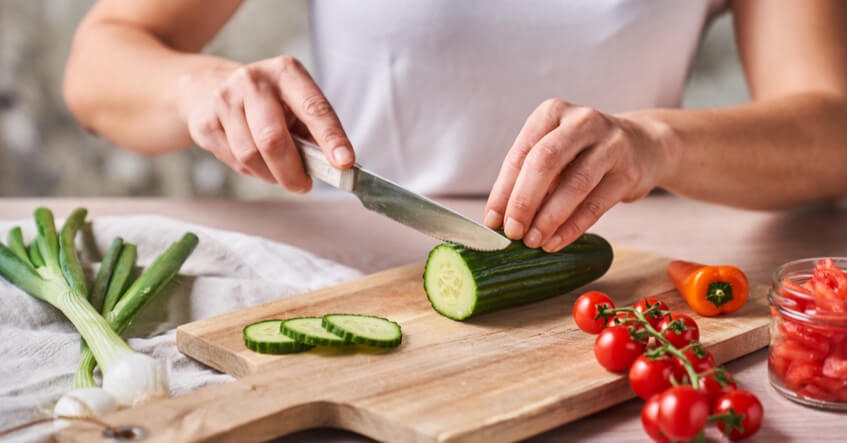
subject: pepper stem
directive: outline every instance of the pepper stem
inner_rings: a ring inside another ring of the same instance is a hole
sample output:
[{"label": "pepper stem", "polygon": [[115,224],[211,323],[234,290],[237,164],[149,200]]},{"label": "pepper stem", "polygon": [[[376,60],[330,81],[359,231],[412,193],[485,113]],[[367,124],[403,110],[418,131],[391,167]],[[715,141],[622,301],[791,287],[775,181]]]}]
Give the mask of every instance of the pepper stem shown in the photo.
[{"label": "pepper stem", "polygon": [[732,285],[729,283],[721,281],[716,281],[709,284],[707,289],[706,300],[710,301],[714,306],[718,307],[729,302],[733,299],[732,290]]}]

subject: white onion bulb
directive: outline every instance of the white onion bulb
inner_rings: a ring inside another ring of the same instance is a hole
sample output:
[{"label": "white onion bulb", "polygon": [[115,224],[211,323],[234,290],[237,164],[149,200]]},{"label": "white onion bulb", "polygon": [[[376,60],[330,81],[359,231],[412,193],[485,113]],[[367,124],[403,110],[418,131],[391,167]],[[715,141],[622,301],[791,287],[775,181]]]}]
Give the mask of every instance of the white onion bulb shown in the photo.
[{"label": "white onion bulb", "polygon": [[[58,418],[59,416],[88,418],[101,417],[118,409],[117,401],[109,392],[101,388],[92,387],[76,389],[65,394],[59,399],[54,408],[53,412],[53,416]],[[64,427],[67,423],[67,420],[59,420],[56,424],[60,427]]]},{"label": "white onion bulb", "polygon": [[103,388],[113,395],[120,407],[133,407],[154,400],[168,397],[168,380],[166,367],[160,362],[144,354],[138,353],[132,353],[124,356],[110,366],[103,376]]}]

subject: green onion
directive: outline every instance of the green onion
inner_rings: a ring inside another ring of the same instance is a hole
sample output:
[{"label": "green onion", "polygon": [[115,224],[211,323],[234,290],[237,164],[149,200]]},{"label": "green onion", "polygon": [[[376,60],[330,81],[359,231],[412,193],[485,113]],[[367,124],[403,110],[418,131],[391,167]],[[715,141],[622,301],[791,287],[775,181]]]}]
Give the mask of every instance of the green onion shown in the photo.
[{"label": "green onion", "polygon": [[[198,242],[198,238],[193,233],[187,233],[179,241],[174,243],[147,268],[130,288],[118,296],[113,298],[116,303],[108,303],[109,297],[103,307],[103,315],[107,320],[112,328],[119,334],[129,327],[138,314],[156,298],[158,294],[162,293],[177,274],[182,265],[192,253]],[[93,375],[95,363],[91,350],[84,344],[81,353],[81,361],[74,379],[74,387],[78,388],[96,386]],[[113,287],[119,287],[123,284],[125,276],[130,275],[135,263],[135,246],[129,243],[125,243],[121,254],[123,259],[123,252],[130,248],[132,260],[118,260],[108,286],[110,294]]]},{"label": "green onion", "polygon": [[113,241],[102,261],[95,278],[94,286],[91,292],[89,301],[95,309],[103,313],[102,309],[105,297],[116,266],[123,247],[123,239],[117,236]]},{"label": "green onion", "polygon": [[77,389],[81,388],[98,387],[97,383],[93,376],[96,365],[96,360],[92,352],[83,339],[82,341],[80,354],[81,356],[72,384],[72,388]]},{"label": "green onion", "polygon": [[52,212],[48,209],[44,208],[36,208],[34,215],[35,221],[38,232],[38,237],[36,242],[39,249],[39,253],[46,266],[52,268],[55,273],[61,275],[61,271],[58,261],[58,241]]},{"label": "green onion", "polygon": [[125,292],[117,303],[105,317],[111,324],[119,326],[122,331],[130,325],[135,316],[155,298],[151,296],[156,294],[176,276],[182,265],[198,244],[198,237],[192,233],[186,233],[179,241],[174,243],[149,266]]},{"label": "green onion", "polygon": [[[113,395],[119,405],[130,406],[155,398],[167,396],[167,383],[163,365],[148,356],[134,352],[121,338],[110,323],[100,315],[88,301],[85,277],[74,246],[74,237],[84,222],[86,211],[82,209],[75,210],[65,223],[60,236],[56,232],[53,215],[47,208],[37,208],[34,215],[38,234],[35,245],[45,265],[35,269],[12,250],[0,243],[0,274],[25,291],[59,309],[71,322],[90,348],[104,375],[103,388]],[[136,288],[135,292],[127,292],[127,298],[121,301],[110,313],[114,325],[119,326],[125,321],[127,326],[135,314],[149,302],[146,296],[154,293],[155,285],[169,281],[179,269],[169,269],[168,265],[182,264],[183,260],[176,260],[172,257],[156,267],[158,260],[149,268],[151,275],[144,279],[144,283],[129,289]],[[174,249],[178,252],[171,255],[190,254],[197,242],[196,236],[188,233]]]},{"label": "green onion", "polygon": [[8,240],[9,248],[24,262],[31,265],[23,240],[21,228],[18,226],[16,226],[10,230],[8,234]]},{"label": "green onion", "polygon": [[112,310],[132,282],[132,276],[134,272],[137,258],[137,249],[135,245],[130,243],[125,243],[116,264],[105,295],[101,312],[105,316]]},{"label": "green onion", "polygon": [[[119,257],[123,245],[123,241],[120,237],[116,237],[103,259],[97,273],[94,286],[89,297],[89,301],[95,309],[99,311],[104,315],[107,311],[102,310],[103,303],[108,286]],[[96,366],[96,360],[93,354],[83,338],[81,341],[81,358],[72,385],[74,389],[85,388],[93,388],[98,386],[93,376],[93,373]]]},{"label": "green onion", "polygon": [[[47,301],[56,297],[49,293],[51,289],[58,289],[50,285],[45,281],[41,277],[35,270],[20,259],[14,252],[0,242],[0,273],[9,281],[25,291],[38,298]],[[57,288],[61,289],[61,285]]]},{"label": "green onion", "polygon": [[28,248],[28,254],[30,261],[34,268],[38,268],[44,266],[44,262],[40,254],[39,249],[36,242],[33,242]]},{"label": "green onion", "polygon": [[78,293],[85,294],[87,299],[88,292],[86,278],[78,258],[74,243],[74,240],[78,231],[83,225],[87,214],[87,210],[80,208],[73,211],[66,221],[59,238],[60,245],[59,252],[59,264],[67,282]]}]

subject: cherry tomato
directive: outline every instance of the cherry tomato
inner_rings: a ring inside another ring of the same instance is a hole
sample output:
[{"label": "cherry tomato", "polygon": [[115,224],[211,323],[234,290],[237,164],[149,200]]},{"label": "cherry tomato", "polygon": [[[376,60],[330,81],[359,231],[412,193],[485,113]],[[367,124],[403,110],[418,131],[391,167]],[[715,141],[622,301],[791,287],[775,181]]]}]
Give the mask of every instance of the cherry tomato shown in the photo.
[{"label": "cherry tomato", "polygon": [[[694,348],[690,348],[685,351],[684,355],[686,358],[692,365],[695,371],[699,374],[708,371],[716,366],[714,358],[712,354],[701,347],[702,357],[698,356],[698,352]],[[684,367],[682,363],[677,360],[677,364]]]},{"label": "cherry tomato", "polygon": [[720,395],[716,401],[714,406],[713,413],[717,415],[727,414],[740,415],[740,422],[736,426],[732,426],[722,421],[717,421],[717,427],[732,440],[739,440],[748,438],[752,436],[758,431],[761,426],[764,411],[761,403],[757,397],[748,391],[741,390],[737,390]]},{"label": "cherry tomato", "polygon": [[592,334],[597,334],[605,328],[606,319],[602,317],[598,317],[598,306],[604,305],[608,308],[614,308],[615,306],[612,300],[607,294],[597,291],[589,291],[579,296],[574,303],[573,312],[573,316],[576,324],[584,332]]},{"label": "cherry tomato", "polygon": [[[727,392],[737,390],[737,385],[730,373],[724,370],[721,374],[711,373],[705,376],[701,377],[699,382],[700,388],[706,395],[710,405],[713,405],[719,396]],[[722,380],[724,384],[720,384]]]},{"label": "cherry tomato", "polygon": [[[652,307],[658,305],[658,310],[668,312],[669,308],[666,303],[654,297],[648,297],[637,302],[633,307],[637,312],[639,312],[643,314]],[[652,315],[645,315],[645,317],[648,322],[654,329],[658,328],[659,324],[664,316],[660,313],[656,313]]]},{"label": "cherry tomato", "polygon": [[594,350],[595,357],[599,364],[609,371],[614,372],[622,372],[627,371],[634,360],[643,353],[645,346],[644,344],[633,339],[627,326],[612,326],[602,330],[595,341]]},{"label": "cherry tomato", "polygon": [[642,354],[636,358],[630,367],[629,372],[629,382],[632,389],[639,397],[646,400],[650,398],[654,395],[662,392],[671,387],[670,377],[674,374],[675,362],[671,357],[665,356],[658,359],[652,359]]},{"label": "cherry tomato", "polygon": [[662,319],[659,325],[659,329],[664,337],[675,347],[682,349],[691,343],[699,340],[699,329],[695,321],[690,316],[683,314],[672,314]]},{"label": "cherry tomato", "polygon": [[663,434],[659,426],[658,419],[658,414],[660,405],[659,400],[662,394],[658,394],[649,398],[643,406],[641,414],[641,419],[642,425],[645,431],[655,443],[669,443],[670,440]]},{"label": "cherry tomato", "polygon": [[688,385],[679,385],[666,390],[659,399],[658,423],[662,432],[670,439],[685,441],[695,438],[704,428],[708,421],[710,410],[708,399],[704,393]]}]

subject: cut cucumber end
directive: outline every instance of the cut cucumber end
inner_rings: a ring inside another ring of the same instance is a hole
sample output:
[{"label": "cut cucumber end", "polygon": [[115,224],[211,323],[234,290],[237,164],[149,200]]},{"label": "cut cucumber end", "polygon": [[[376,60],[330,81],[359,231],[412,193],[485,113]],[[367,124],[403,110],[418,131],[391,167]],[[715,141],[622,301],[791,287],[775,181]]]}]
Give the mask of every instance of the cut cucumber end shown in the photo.
[{"label": "cut cucumber end", "polygon": [[285,354],[301,352],[311,349],[313,346],[298,342],[280,332],[282,320],[266,320],[247,325],[243,330],[244,343],[247,348],[256,352],[267,354]]},{"label": "cut cucumber end", "polygon": [[454,320],[465,320],[476,315],[535,302],[569,292],[601,277],[609,268],[613,260],[613,250],[606,240],[594,234],[585,234],[557,253],[547,253],[540,249],[526,247],[522,242],[514,241],[504,250],[488,252],[472,250],[453,243],[442,243],[431,250],[427,260],[423,278],[428,299],[437,312]]},{"label": "cut cucumber end", "polygon": [[356,314],[328,314],[321,319],[323,328],[335,334],[349,342],[368,346],[389,348],[399,346],[402,340],[402,332],[399,324],[384,318],[380,317]]},{"label": "cut cucumber end", "polygon": [[446,317],[456,320],[463,320],[473,314],[477,300],[477,286],[469,267],[459,252],[447,245],[442,244],[433,249],[428,258],[424,278],[424,288],[430,302],[435,310]]},{"label": "cut cucumber end", "polygon": [[342,346],[350,343],[343,338],[325,329],[322,325],[322,317],[298,317],[282,321],[279,331],[283,334],[300,343],[316,346]]}]

